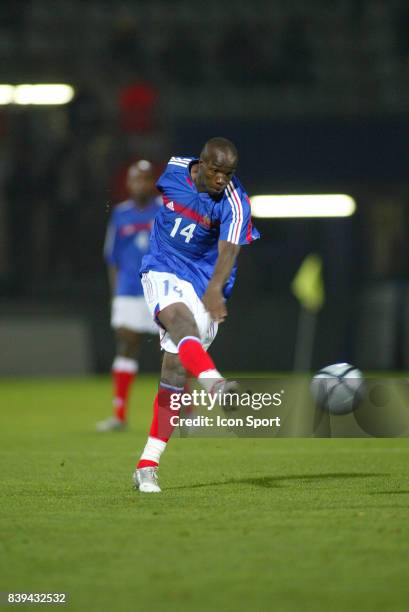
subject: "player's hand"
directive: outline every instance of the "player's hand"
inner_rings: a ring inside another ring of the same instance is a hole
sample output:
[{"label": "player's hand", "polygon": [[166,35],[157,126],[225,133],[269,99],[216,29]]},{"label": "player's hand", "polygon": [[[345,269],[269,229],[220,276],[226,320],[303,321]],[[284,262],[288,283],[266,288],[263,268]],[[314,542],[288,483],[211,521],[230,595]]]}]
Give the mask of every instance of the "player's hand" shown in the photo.
[{"label": "player's hand", "polygon": [[205,308],[212,318],[212,319],[218,323],[222,323],[227,316],[227,310],[224,298],[222,292],[219,288],[213,287],[209,285],[202,299]]}]

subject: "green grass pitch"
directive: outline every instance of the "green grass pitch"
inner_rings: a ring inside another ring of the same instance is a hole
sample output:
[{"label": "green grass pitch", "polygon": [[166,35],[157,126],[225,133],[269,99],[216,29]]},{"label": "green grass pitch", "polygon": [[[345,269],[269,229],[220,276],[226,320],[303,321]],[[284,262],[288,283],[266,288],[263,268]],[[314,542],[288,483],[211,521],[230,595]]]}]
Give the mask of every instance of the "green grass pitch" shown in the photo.
[{"label": "green grass pitch", "polygon": [[132,610],[153,611],[246,611],[250,610],[305,611],[408,611],[409,599],[408,561],[409,527],[409,439],[173,439],[162,459],[160,481],[164,491],[159,495],[142,495],[131,488],[131,473],[146,437],[156,379],[142,376],[133,389],[130,432],[102,435],[94,432],[95,421],[110,414],[110,382],[108,378],[55,381],[0,381],[1,532],[0,545],[0,591],[68,592],[70,609],[84,611]]}]

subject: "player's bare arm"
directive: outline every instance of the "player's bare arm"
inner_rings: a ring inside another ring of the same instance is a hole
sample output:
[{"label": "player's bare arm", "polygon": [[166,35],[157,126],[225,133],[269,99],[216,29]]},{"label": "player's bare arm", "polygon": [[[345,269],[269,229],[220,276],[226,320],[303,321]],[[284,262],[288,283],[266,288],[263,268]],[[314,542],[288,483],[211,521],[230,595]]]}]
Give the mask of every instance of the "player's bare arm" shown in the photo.
[{"label": "player's bare arm", "polygon": [[227,315],[227,309],[223,293],[223,288],[231,273],[241,246],[222,240],[218,242],[218,257],[212,277],[209,282],[207,289],[202,300],[205,307],[215,321],[219,323],[223,322]]}]

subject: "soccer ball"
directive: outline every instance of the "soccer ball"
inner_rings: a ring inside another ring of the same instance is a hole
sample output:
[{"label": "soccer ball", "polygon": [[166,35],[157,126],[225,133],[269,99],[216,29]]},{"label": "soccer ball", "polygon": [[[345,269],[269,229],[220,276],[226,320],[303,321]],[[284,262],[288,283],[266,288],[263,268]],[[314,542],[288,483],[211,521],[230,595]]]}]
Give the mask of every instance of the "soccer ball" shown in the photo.
[{"label": "soccer ball", "polygon": [[347,363],[339,363],[322,368],[313,378],[311,384],[311,391],[317,405],[322,409],[332,414],[339,415],[347,414],[356,409],[363,395],[364,385],[362,374],[355,366]]}]

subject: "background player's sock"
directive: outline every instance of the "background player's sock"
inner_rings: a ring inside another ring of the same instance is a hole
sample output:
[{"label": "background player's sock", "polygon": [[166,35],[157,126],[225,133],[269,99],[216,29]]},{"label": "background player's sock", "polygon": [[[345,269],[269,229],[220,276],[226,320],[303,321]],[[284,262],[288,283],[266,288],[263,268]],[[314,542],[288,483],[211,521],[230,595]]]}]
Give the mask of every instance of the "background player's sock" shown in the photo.
[{"label": "background player's sock", "polygon": [[178,345],[179,358],[184,368],[196,377],[205,389],[210,392],[216,380],[224,379],[217,369],[212,359],[204,349],[199,339],[192,336],[187,336],[180,341]]},{"label": "background player's sock", "polygon": [[140,459],[137,465],[138,469],[143,467],[156,466],[159,464],[160,457],[165,449],[174,427],[170,422],[171,416],[178,414],[178,410],[172,409],[172,400],[176,401],[184,390],[183,388],[170,386],[164,383],[160,383],[158,392],[154,400],[153,417],[148,439]]},{"label": "background player's sock", "polygon": [[114,405],[115,415],[119,420],[124,421],[126,420],[129,393],[133,381],[138,371],[138,362],[132,359],[118,356],[113,361],[112,372],[114,391]]}]

